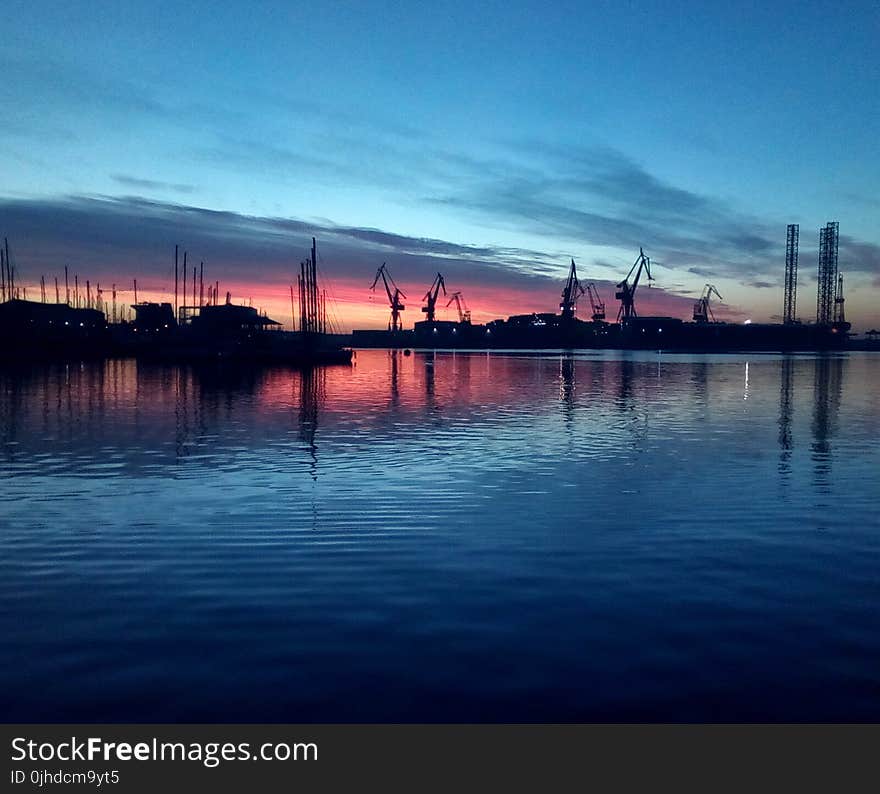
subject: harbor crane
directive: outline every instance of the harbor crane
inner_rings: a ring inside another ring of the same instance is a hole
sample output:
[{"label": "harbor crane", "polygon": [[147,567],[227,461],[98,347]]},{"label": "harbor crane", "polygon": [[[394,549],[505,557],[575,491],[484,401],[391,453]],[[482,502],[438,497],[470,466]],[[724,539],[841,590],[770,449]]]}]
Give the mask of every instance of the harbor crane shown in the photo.
[{"label": "harbor crane", "polygon": [[600,298],[594,282],[587,283],[586,292],[590,302],[592,310],[592,320],[595,322],[604,322],[606,317],[605,308],[605,304]]},{"label": "harbor crane", "polygon": [[576,304],[579,297],[586,293],[577,276],[576,267],[574,259],[572,257],[568,279],[562,293],[562,299],[560,305],[561,315],[562,321],[573,321],[576,311]]},{"label": "harbor crane", "polygon": [[374,281],[371,286],[371,289],[374,293],[378,282],[381,277],[385,289],[390,306],[391,315],[388,330],[394,332],[402,330],[402,322],[400,318],[400,314],[405,308],[404,304],[401,302],[401,298],[406,298],[406,295],[399,289],[388,271],[386,263],[384,263],[378,268]]},{"label": "harbor crane", "polygon": [[466,304],[462,295],[461,291],[456,291],[451,297],[447,304],[447,308],[455,302],[459,318],[459,322],[462,324],[471,324],[471,313]]},{"label": "harbor crane", "polygon": [[427,304],[421,308],[422,312],[426,314],[426,320],[432,323],[435,319],[435,306],[441,287],[445,297],[447,293],[444,280],[442,275],[438,272],[431,286],[423,299]]},{"label": "harbor crane", "polygon": [[618,322],[626,323],[631,319],[637,317],[634,299],[643,270],[647,275],[649,282],[654,280],[650,270],[650,260],[640,247],[640,253],[633,265],[626,278],[618,284],[615,298],[622,302],[618,314]]},{"label": "harbor crane", "polygon": [[711,284],[706,284],[702,296],[694,303],[693,314],[694,321],[702,323],[717,322],[710,306],[710,299],[713,293],[720,300],[724,300],[715,286]]}]

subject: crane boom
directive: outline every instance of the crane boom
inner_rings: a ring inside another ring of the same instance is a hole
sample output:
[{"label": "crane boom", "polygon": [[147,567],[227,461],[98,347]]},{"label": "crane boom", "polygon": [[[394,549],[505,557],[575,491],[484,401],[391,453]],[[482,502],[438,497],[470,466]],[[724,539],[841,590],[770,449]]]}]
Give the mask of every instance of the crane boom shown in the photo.
[{"label": "crane boom", "polygon": [[643,270],[646,274],[649,281],[654,280],[650,270],[650,260],[640,247],[640,253],[625,279],[617,284],[617,291],[614,297],[622,302],[618,314],[618,322],[626,322],[637,316],[634,299]]},{"label": "crane boom", "polygon": [[721,301],[723,298],[714,285],[706,283],[702,296],[694,303],[693,316],[694,321],[700,323],[717,322],[710,306],[710,299],[713,294]]},{"label": "crane boom", "polygon": [[426,320],[431,322],[435,320],[435,308],[440,289],[442,288],[444,296],[447,294],[444,280],[442,275],[438,272],[431,286],[423,299],[427,305],[422,307],[421,311],[427,315]]},{"label": "crane boom", "polygon": [[596,287],[593,282],[589,282],[586,288],[586,292],[592,308],[592,319],[595,323],[604,321],[606,316],[605,309],[605,304],[600,298]]},{"label": "crane boom", "polygon": [[465,302],[461,291],[456,291],[451,297],[447,304],[447,308],[455,302],[459,317],[459,322],[462,324],[471,324],[471,313]]},{"label": "crane boom", "polygon": [[400,313],[406,308],[400,299],[407,296],[397,287],[388,271],[386,263],[384,262],[378,269],[375,277],[370,289],[375,292],[376,287],[380,278],[381,278],[389,301],[391,314],[388,330],[394,332],[402,329],[402,322],[400,318]]},{"label": "crane boom", "polygon": [[574,259],[572,257],[568,278],[562,293],[562,299],[560,304],[561,316],[563,321],[573,321],[576,311],[577,298],[586,293],[577,276],[576,267]]}]

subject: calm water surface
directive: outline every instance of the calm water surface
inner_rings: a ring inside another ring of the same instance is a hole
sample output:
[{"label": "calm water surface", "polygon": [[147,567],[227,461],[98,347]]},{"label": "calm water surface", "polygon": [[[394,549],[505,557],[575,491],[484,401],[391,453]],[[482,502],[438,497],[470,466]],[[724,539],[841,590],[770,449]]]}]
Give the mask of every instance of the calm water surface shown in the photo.
[{"label": "calm water surface", "polygon": [[358,351],[355,365],[302,375],[277,368],[245,374],[117,361],[83,366],[36,366],[0,372],[0,714],[7,721],[290,721],[880,720],[880,454],[880,357],[681,356],[603,352],[578,355],[422,354]]}]

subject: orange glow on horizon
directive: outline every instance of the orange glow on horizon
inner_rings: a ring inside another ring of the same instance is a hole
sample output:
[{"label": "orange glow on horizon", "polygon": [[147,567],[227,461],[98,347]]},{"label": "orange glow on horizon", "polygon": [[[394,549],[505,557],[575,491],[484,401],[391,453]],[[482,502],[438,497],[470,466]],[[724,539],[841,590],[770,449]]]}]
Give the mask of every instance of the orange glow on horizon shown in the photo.
[{"label": "orange glow on horizon", "polygon": [[[446,296],[440,295],[436,308],[437,320],[455,321],[459,318],[455,306],[446,306],[454,292],[459,288],[475,325],[515,315],[538,313],[558,313],[562,286],[548,282],[546,286],[532,289],[482,284],[449,284]],[[356,329],[379,330],[387,328],[390,314],[387,296],[379,289],[373,294],[361,280],[334,281],[326,289],[328,318],[332,331],[346,333]],[[252,306],[289,329],[293,328],[290,284],[221,281],[219,285],[219,301],[223,304],[229,291],[232,303]],[[693,300],[661,291],[644,289],[639,292],[637,303],[640,314],[670,316],[690,320]],[[414,323],[424,320],[426,316],[421,310],[426,286],[405,285],[405,309],[402,316],[404,328],[412,329]],[[173,292],[156,288],[155,284],[138,286],[138,302],[174,302]],[[133,288],[117,290],[117,319],[128,319],[134,299]],[[605,301],[607,322],[616,322],[618,303],[613,297],[613,287],[600,287],[600,298]],[[103,308],[109,320],[112,316],[112,291],[105,287],[102,292]],[[590,320],[590,302],[583,296],[578,305],[580,319]],[[178,294],[178,305],[192,306],[194,300],[189,283],[185,300],[182,288]],[[209,303],[207,294],[216,282],[205,283],[205,303]],[[80,305],[85,305],[85,288],[80,284]],[[298,316],[298,294],[294,285],[293,301]],[[724,315],[724,308],[715,307],[720,320]],[[96,292],[93,284],[92,297],[95,306]],[[54,301],[54,287],[48,298]],[[27,295],[33,299],[30,284]]]},{"label": "orange glow on horizon", "polygon": [[[538,313],[559,313],[562,286],[550,284],[539,290],[503,286],[461,285],[461,293],[476,325],[515,315]],[[328,318],[335,329],[346,333],[356,329],[386,329],[389,323],[390,311],[387,296],[379,290],[372,294],[361,281],[347,282],[335,282],[326,290]],[[220,301],[225,301],[226,289],[230,292],[234,303],[252,304],[283,324],[287,328],[291,327],[290,285],[220,283]],[[693,299],[674,296],[658,290],[641,290],[636,303],[641,314],[671,316],[691,320]],[[406,307],[402,316],[404,328],[411,329],[414,323],[424,320],[426,316],[421,310],[426,287],[419,289],[408,286],[404,290],[408,297],[403,301]],[[447,307],[447,301],[460,285],[448,285],[446,297],[441,294],[436,307],[437,319],[454,321],[459,318],[454,304]],[[613,287],[599,290],[606,305],[606,320],[615,322],[619,303],[613,298]],[[590,302],[583,296],[578,303],[578,316],[585,320],[590,320]],[[294,302],[299,302],[294,286]],[[720,317],[724,313],[716,309]]]},{"label": "orange glow on horizon", "polygon": [[[358,283],[334,283],[333,288],[327,290],[327,308],[329,322],[343,332],[359,329],[385,329],[389,320],[389,308],[386,295],[378,291],[374,294]],[[559,300],[552,289],[536,293],[507,288],[472,287],[462,293],[474,323],[483,323],[517,314],[558,311]],[[220,282],[219,301],[225,303],[227,290],[233,303],[253,306],[283,324],[288,329],[292,327],[292,311],[289,285],[257,285],[241,283]],[[403,316],[405,328],[411,329],[414,323],[425,319],[420,299],[406,298]],[[449,290],[449,296],[441,295],[437,302],[437,319],[453,321],[459,319],[455,305],[445,306],[454,290]],[[138,301],[173,302],[173,294],[152,289],[138,289]],[[192,305],[191,292],[185,304],[179,294],[178,305]],[[298,295],[294,286],[294,300],[298,316]],[[126,314],[133,295],[126,294]]]}]

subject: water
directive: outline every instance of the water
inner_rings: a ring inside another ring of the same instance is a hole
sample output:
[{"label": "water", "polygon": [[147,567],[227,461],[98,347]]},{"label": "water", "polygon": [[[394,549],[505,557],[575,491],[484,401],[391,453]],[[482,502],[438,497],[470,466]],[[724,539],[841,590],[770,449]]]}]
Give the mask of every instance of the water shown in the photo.
[{"label": "water", "polygon": [[880,357],[692,356],[602,352],[578,355],[418,354],[358,351],[355,366],[302,375],[281,369],[236,373],[114,361],[85,366],[36,366],[0,371],[0,716],[9,721],[387,721],[880,720],[880,468],[878,458]]}]

